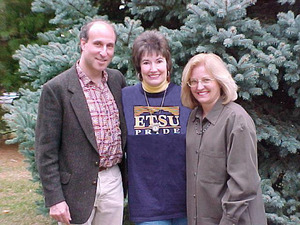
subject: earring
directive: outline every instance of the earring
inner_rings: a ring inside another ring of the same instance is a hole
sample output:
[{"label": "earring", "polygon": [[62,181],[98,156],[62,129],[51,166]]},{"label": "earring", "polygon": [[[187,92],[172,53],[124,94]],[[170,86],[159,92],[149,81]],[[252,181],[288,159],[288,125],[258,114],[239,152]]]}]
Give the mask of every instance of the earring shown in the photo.
[{"label": "earring", "polygon": [[167,71],[167,81],[170,82],[171,80],[170,75],[170,71]]},{"label": "earring", "polygon": [[140,73],[137,72],[136,75],[141,82],[143,79]]}]

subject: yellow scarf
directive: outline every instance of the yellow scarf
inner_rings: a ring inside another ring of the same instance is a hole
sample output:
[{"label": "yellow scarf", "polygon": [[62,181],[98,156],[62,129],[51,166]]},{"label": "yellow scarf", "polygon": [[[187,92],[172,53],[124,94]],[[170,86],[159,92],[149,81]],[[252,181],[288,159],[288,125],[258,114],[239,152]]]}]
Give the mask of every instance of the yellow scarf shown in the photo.
[{"label": "yellow scarf", "polygon": [[156,86],[154,87],[149,85],[144,81],[142,81],[142,86],[145,91],[149,93],[158,93],[163,91],[167,89],[169,84],[170,83],[166,80],[159,85],[160,86]]}]

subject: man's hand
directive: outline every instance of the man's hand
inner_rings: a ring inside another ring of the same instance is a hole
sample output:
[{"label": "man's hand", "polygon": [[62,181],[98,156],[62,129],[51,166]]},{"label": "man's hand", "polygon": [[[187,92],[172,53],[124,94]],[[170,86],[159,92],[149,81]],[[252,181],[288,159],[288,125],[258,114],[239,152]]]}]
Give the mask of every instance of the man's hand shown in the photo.
[{"label": "man's hand", "polygon": [[71,216],[70,215],[69,208],[66,202],[64,201],[50,207],[50,216],[59,222],[66,223],[64,224],[70,225]]}]

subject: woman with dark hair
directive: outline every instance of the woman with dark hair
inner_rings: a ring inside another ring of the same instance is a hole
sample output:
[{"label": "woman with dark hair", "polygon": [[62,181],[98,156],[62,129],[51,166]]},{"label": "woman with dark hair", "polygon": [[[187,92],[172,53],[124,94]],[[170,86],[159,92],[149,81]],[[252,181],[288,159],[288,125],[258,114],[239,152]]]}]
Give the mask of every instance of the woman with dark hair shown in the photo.
[{"label": "woman with dark hair", "polygon": [[170,81],[172,66],[171,54],[168,43],[165,37],[157,31],[146,31],[136,38],[133,45],[132,56],[133,62],[140,82],[133,86],[124,88],[122,94],[124,110],[128,134],[127,141],[128,171],[128,195],[130,220],[139,225],[183,225],[187,224],[186,215],[186,183],[185,144],[186,124],[190,110],[182,106],[180,98],[180,87]]},{"label": "woman with dark hair", "polygon": [[191,58],[184,69],[182,79],[182,104],[194,110],[190,113],[187,129],[186,145],[187,173],[187,212],[189,225],[266,225],[266,219],[260,184],[260,179],[257,168],[257,140],[254,122],[248,114],[241,106],[234,102],[237,98],[237,85],[220,57],[211,53],[202,53]]}]

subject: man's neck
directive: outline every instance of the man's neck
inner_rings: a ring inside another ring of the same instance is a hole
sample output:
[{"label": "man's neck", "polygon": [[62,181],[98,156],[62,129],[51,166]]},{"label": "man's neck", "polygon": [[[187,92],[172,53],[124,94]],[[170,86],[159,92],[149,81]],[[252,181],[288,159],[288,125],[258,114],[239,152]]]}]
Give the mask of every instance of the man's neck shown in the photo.
[{"label": "man's neck", "polygon": [[87,68],[81,60],[79,61],[79,65],[82,70],[86,76],[90,78],[94,83],[98,84],[102,81],[103,75],[103,71],[92,71],[87,69]]}]

